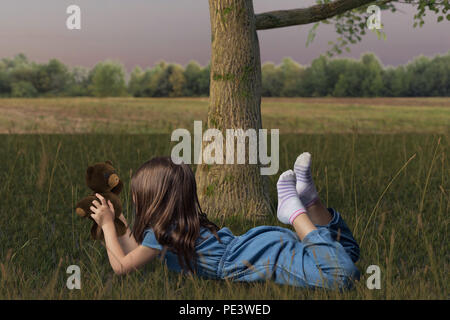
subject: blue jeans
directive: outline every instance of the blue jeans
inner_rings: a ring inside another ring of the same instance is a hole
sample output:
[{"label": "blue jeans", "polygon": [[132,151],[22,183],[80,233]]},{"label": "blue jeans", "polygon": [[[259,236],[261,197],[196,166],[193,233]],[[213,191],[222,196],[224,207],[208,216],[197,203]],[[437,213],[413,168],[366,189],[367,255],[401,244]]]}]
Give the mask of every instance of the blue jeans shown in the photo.
[{"label": "blue jeans", "polygon": [[333,217],[329,224],[324,226],[315,226],[319,229],[310,232],[301,242],[296,233],[286,228],[271,226],[262,226],[251,229],[241,236],[230,236],[216,270],[217,278],[249,282],[270,279],[280,284],[287,284],[302,287],[316,287],[340,289],[351,287],[352,281],[359,278],[360,274],[354,263],[359,259],[359,247],[347,225],[336,210],[328,209]]},{"label": "blue jeans", "polygon": [[[336,210],[328,209],[332,215],[332,219],[329,224],[312,231],[301,241],[295,232],[287,228],[272,226],[261,226],[253,228],[241,236],[235,236],[228,228],[224,227],[217,232],[220,243],[210,231],[205,228],[201,229],[200,237],[196,241],[196,252],[198,256],[196,267],[196,273],[201,276],[216,279],[230,279],[234,281],[262,281],[270,279],[280,284],[287,284],[302,287],[349,288],[354,279],[359,279],[359,272],[354,263],[359,259],[359,247],[346,224]],[[162,246],[158,243],[152,230],[148,229],[144,234],[142,245],[164,252]],[[164,259],[169,268],[174,271],[181,272],[185,271],[180,265],[176,254],[168,250],[164,255]]]}]

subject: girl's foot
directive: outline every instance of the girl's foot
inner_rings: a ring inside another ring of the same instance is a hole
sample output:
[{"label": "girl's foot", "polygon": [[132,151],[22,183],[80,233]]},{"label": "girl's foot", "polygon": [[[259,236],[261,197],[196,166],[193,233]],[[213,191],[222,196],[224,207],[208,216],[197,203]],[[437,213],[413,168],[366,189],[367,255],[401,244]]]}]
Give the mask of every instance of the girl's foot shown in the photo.
[{"label": "girl's foot", "polygon": [[294,170],[296,178],[296,190],[299,196],[301,201],[305,206],[307,208],[314,204],[319,198],[318,194],[311,175],[311,153],[305,152],[298,156],[294,165]]},{"label": "girl's foot", "polygon": [[297,216],[303,213],[306,213],[306,210],[298,196],[296,189],[296,180],[294,172],[291,170],[286,171],[281,174],[277,183],[278,203],[277,216],[280,222],[287,224],[291,224]]}]

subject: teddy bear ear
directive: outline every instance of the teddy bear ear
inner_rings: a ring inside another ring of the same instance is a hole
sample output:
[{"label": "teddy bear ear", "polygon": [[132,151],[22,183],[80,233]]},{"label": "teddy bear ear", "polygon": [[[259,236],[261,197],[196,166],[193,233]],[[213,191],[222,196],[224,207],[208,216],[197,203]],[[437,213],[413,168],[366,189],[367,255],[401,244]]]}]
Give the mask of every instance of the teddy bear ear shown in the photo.
[{"label": "teddy bear ear", "polygon": [[112,161],[108,160],[106,161],[105,162],[105,163],[111,165],[112,167],[112,164],[113,166]]},{"label": "teddy bear ear", "polygon": [[92,176],[90,175],[92,175],[94,171],[94,167],[93,166],[89,166],[87,170],[87,176],[90,177]]}]

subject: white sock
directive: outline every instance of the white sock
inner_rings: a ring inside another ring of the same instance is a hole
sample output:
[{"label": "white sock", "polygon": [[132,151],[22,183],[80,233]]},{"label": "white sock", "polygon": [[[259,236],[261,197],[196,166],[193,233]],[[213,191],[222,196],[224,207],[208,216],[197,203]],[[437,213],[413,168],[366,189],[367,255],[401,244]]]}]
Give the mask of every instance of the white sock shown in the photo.
[{"label": "white sock", "polygon": [[303,152],[296,160],[294,166],[294,170],[296,178],[296,189],[301,201],[307,209],[311,205],[318,200],[318,194],[311,175],[311,154],[307,152]]},{"label": "white sock", "polygon": [[277,183],[278,203],[277,216],[280,222],[287,224],[292,224],[293,220],[299,215],[306,212],[306,210],[298,196],[296,189],[296,180],[294,172],[291,170],[286,171],[281,174]]}]

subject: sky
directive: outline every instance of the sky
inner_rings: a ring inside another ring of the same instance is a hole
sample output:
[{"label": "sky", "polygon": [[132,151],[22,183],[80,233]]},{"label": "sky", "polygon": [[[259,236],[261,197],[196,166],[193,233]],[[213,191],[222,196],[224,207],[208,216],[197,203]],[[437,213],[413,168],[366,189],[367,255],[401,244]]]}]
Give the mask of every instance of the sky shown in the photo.
[{"label": "sky", "polygon": [[[57,58],[67,65],[91,67],[103,60],[110,59],[122,62],[129,72],[136,66],[144,68],[151,67],[161,60],[185,65],[192,59],[203,65],[207,64],[210,58],[210,28],[208,0],[59,0],[0,0],[0,58],[10,57],[23,52],[31,61],[46,62],[52,58]],[[420,55],[432,56],[447,53],[450,49],[450,21],[436,22],[437,17],[432,13],[427,14],[425,25],[421,28],[413,28],[414,7],[407,4],[399,4],[400,13],[382,12],[381,19],[387,36],[387,40],[379,40],[375,34],[371,32],[364,37],[362,42],[351,47],[351,52],[339,56],[358,58],[365,52],[374,52],[385,65],[394,65],[404,64]],[[337,39],[334,27],[323,25],[319,27],[314,42],[306,47],[306,41],[311,25],[270,30],[258,31],[262,62],[273,62],[277,64],[285,57],[290,57],[303,65],[310,64],[312,60],[329,49],[328,41]],[[275,10],[308,7],[314,0],[254,0],[255,13]],[[66,12],[67,6],[77,4],[81,9],[81,30],[67,30],[66,21],[69,16]]]}]

